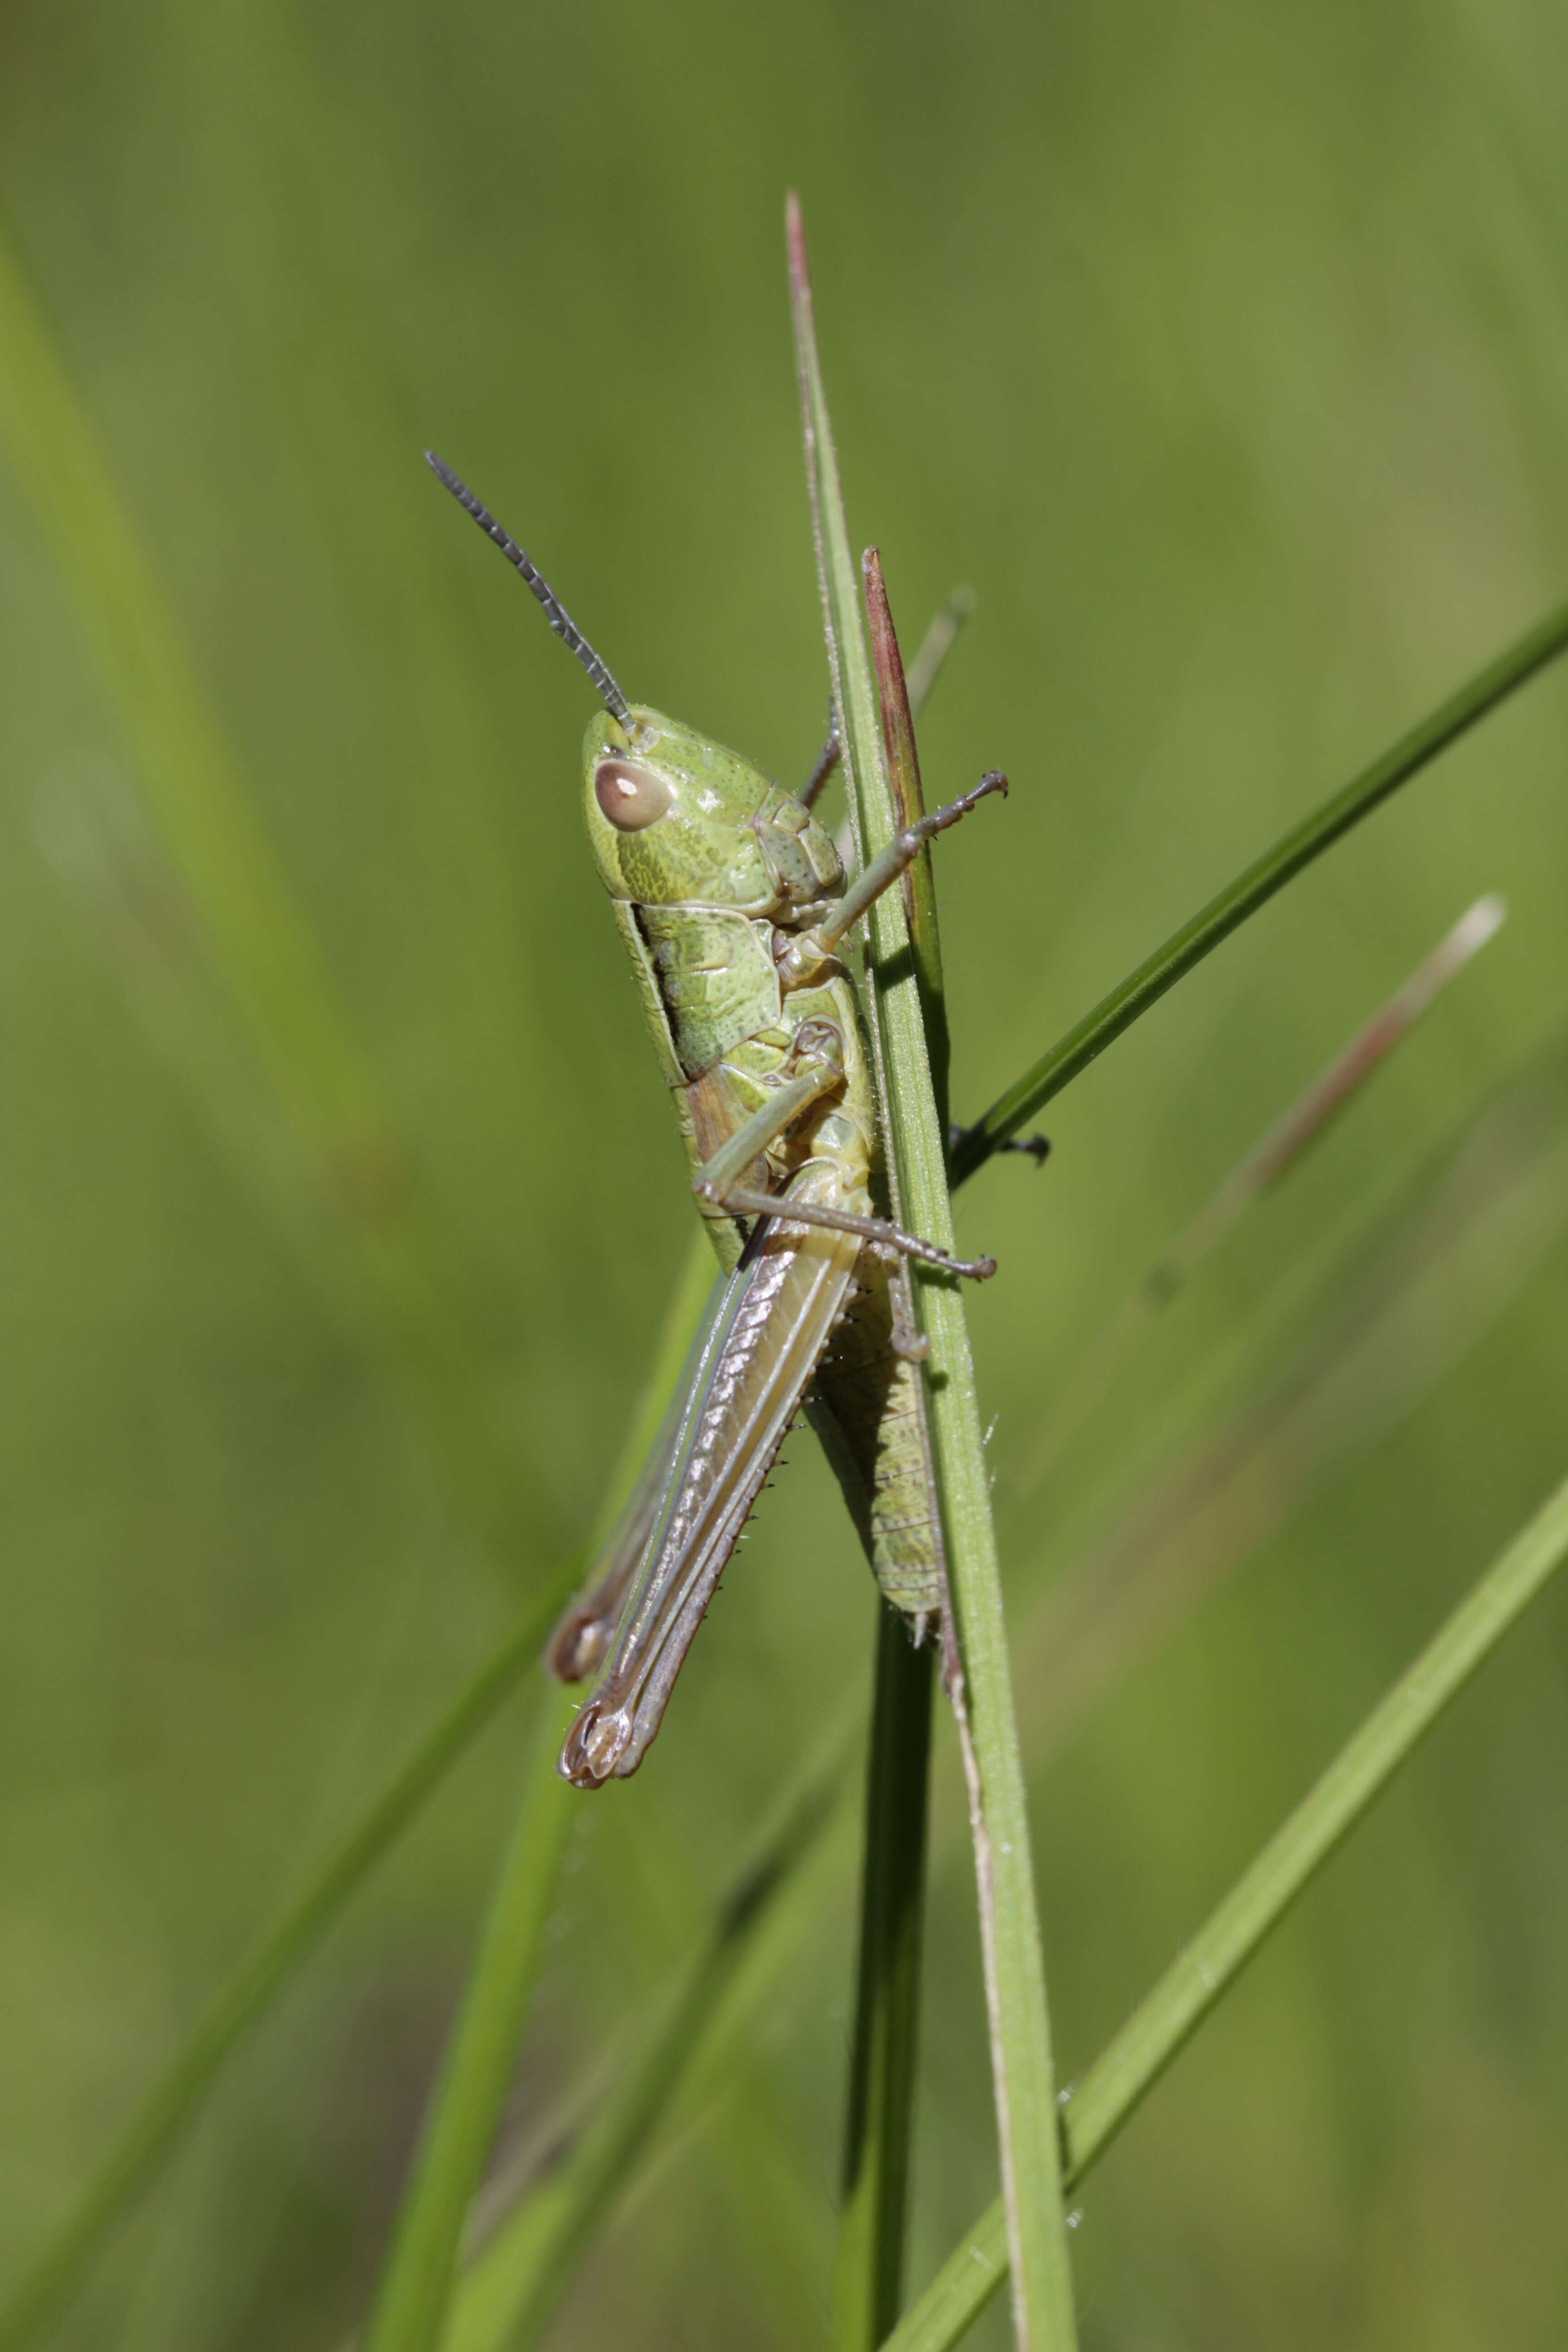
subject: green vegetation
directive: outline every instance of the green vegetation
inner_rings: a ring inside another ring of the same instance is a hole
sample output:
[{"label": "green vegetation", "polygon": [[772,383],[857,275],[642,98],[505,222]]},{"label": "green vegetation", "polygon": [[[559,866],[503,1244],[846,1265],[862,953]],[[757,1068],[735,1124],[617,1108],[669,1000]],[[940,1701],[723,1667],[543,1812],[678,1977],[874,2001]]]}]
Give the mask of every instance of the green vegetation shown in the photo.
[{"label": "green vegetation", "polygon": [[[6,978],[5,1642],[0,1645],[0,2340],[159,2350],[426,2342],[500,2111],[494,2174],[472,2219],[450,2345],[863,2341],[898,2267],[894,2192],[912,2110],[905,2343],[935,2347],[1003,2275],[1000,2179],[963,1773],[939,1696],[913,2084],[898,2021],[917,1822],[892,1809],[887,1963],[867,2083],[871,2208],[838,2240],[858,1820],[878,1606],[828,1475],[803,1434],[703,1629],[668,1725],[636,1781],[590,1800],[556,1788],[525,1661],[692,1310],[690,1209],[669,1114],[580,835],[581,678],[430,485],[433,440],[526,541],[626,687],[803,778],[821,735],[823,656],[794,404],[778,215],[801,186],[847,509],[846,562],[875,538],[907,646],[960,578],[976,613],[921,726],[929,800],[1008,771],[995,805],[939,845],[952,1113],[998,1114],[958,1162],[960,1238],[1002,1273],[937,1330],[987,1803],[1002,1789],[1013,1883],[1000,1886],[1003,2073],[1038,2171],[1022,2223],[1037,2347],[1057,2263],[1041,1949],[1067,2105],[1076,2297],[1089,2347],[1556,2346],[1566,2330],[1563,1596],[1550,1591],[1145,2099],[1183,2035],[1534,1590],[1564,1454],[1568,677],[1516,696],[1568,583],[1557,257],[1568,223],[1553,18],[1256,11],[1208,20],[15,13],[0,36],[0,930]],[[1138,1280],[1288,1106],[1484,889],[1512,919],[1311,1150],[1085,1383]],[[1180,941],[1232,877],[1358,775],[1356,809],[1415,777],[1197,968]],[[899,1100],[899,1165],[917,1223],[942,1214],[931,1108]],[[984,1144],[1052,1103],[1045,1170]],[[397,2269],[381,2273],[423,2118],[425,2179]]]}]

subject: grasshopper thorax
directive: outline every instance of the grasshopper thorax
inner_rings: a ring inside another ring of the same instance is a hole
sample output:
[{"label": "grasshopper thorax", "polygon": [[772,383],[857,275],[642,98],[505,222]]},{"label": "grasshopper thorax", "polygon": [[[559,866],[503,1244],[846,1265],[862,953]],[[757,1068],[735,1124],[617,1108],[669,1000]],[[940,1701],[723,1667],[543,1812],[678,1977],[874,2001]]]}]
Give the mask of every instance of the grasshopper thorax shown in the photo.
[{"label": "grasshopper thorax", "polygon": [[814,919],[843,890],[844,876],[831,838],[804,806],[743,758],[652,709],[634,705],[623,721],[608,711],[597,714],[587,728],[584,757],[584,803],[588,830],[602,877],[612,897],[633,904],[721,908],[793,926]]}]

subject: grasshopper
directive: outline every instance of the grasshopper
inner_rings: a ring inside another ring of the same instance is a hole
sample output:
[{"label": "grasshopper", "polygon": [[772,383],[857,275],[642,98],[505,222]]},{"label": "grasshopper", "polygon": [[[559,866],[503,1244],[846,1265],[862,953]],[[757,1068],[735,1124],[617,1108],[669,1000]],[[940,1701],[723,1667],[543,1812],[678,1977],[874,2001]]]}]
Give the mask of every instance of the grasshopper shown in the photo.
[{"label": "grasshopper", "polygon": [[656,1735],[679,1670],[785,1435],[804,1404],[837,1473],[879,1585],[921,1636],[945,1616],[946,1578],[919,1363],[924,1349],[907,1311],[907,1262],[979,1280],[995,1272],[994,1260],[953,1258],[877,1212],[887,1189],[875,1082],[855,986],[841,950],[869,906],[905,874],[925,843],[1007,783],[1000,772],[907,827],[853,880],[812,807],[839,756],[835,728],[803,793],[790,795],[751,762],[647,706],[632,706],[524,551],[439,458],[427,452],[430,467],[521,575],[603,699],[584,740],[583,784],[586,826],[675,1108],[720,1273],[673,1404],[592,1580],[555,1631],[546,1662],[562,1682],[594,1681],[560,1755],[562,1777],[585,1790],[636,1770]]}]

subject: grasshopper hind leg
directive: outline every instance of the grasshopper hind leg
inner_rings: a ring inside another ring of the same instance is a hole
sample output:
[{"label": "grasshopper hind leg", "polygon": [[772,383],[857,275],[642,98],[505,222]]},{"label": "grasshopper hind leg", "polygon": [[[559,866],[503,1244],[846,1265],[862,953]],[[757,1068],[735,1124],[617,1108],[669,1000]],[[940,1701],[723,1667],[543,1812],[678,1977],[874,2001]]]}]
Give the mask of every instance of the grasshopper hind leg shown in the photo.
[{"label": "grasshopper hind leg", "polygon": [[946,1273],[978,1281],[988,1279],[996,1273],[996,1261],[990,1257],[962,1259],[910,1234],[889,1220],[828,1204],[790,1202],[782,1195],[765,1193],[699,1177],[692,1187],[710,1213],[767,1216],[785,1223],[813,1225],[856,1234],[873,1255],[884,1260],[912,1259]]}]

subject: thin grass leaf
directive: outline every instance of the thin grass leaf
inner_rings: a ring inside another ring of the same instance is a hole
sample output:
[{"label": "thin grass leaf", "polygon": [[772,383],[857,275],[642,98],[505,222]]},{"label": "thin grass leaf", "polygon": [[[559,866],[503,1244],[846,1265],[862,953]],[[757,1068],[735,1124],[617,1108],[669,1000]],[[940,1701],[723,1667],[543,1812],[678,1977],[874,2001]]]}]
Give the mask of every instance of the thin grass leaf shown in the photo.
[{"label": "thin grass leaf", "polygon": [[142,786],[215,970],[323,1198],[394,1357],[416,1389],[429,1430],[465,1513],[503,1554],[516,1543],[523,1518],[520,1468],[476,1367],[472,1339],[415,1191],[373,1069],[341,1004],[326,962],[267,839],[222,727],[208,702],[158,576],[8,242],[0,232],[0,445],[40,517],[133,753]]},{"label": "thin grass leaf", "polygon": [[443,2352],[507,2352],[536,2341],[583,2254],[609,2217],[618,2193],[668,2110],[772,1906],[816,1849],[841,1803],[853,1731],[847,1725],[829,1743],[721,1901],[705,1939],[690,1953],[641,2042],[618,2067],[613,2090],[558,2164],[516,2207],[464,2272],[442,2341]]},{"label": "thin grass leaf", "polygon": [[[973,1740],[973,1827],[993,2047],[1000,2156],[1014,2259],[1014,2319],[1019,2345],[1053,2352],[1076,2342],[1061,2196],[1054,2082],[1022,1770],[1013,1711],[988,1482],[963,1307],[956,1285],[921,1279],[914,1284],[921,1328],[930,1341],[928,1399],[963,1685],[954,1706],[967,1707]],[[788,237],[808,466],[835,698],[844,738],[847,778],[863,856],[879,852],[895,831],[874,688],[816,352],[799,205],[790,198]],[[887,892],[867,917],[868,984],[877,1053],[885,1054],[888,1129],[902,1215],[939,1246],[952,1245],[946,1165],[900,897]]]},{"label": "thin grass leaf", "polygon": [[[1489,1570],[1366,1720],[1068,2096],[1062,2117],[1067,2183],[1076,2187],[1285,1914],[1371,1807],[1407,1758],[1544,1589],[1568,1552],[1568,1481],[1564,1481]],[[932,2284],[889,2338],[886,2352],[946,2352],[963,2334],[1006,2274],[1008,2259],[1004,2211],[998,2200],[963,2238]]]},{"label": "thin grass leaf", "polygon": [[1568,647],[1568,603],[1546,615],[1361,773],[1282,837],[1148,957],[994,1102],[974,1127],[966,1129],[954,1152],[953,1184],[963,1181],[1171,988],[1301,871]]},{"label": "thin grass leaf", "polygon": [[1247,1211],[1258,1203],[1286,1177],[1358,1091],[1370,1080],[1447,985],[1497,932],[1507,916],[1501,898],[1488,895],[1473,904],[1389,999],[1309,1084],[1224,1180],[1094,1340],[1075,1360],[1058,1403],[1015,1484],[1017,1494],[1026,1494],[1089,1420],[1151,1322],[1170,1305],[1199,1265]]}]

